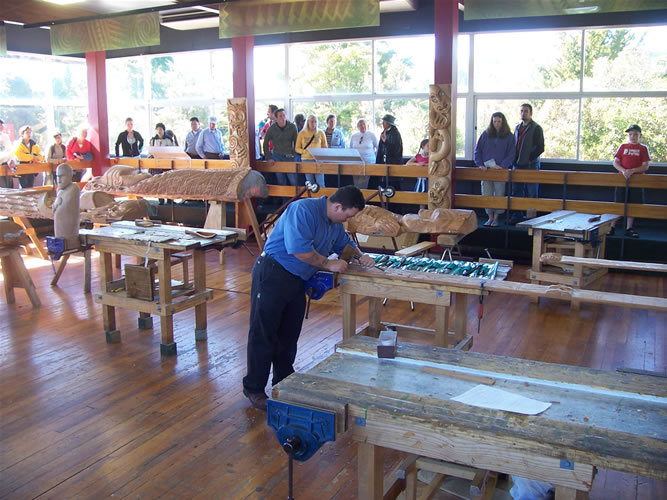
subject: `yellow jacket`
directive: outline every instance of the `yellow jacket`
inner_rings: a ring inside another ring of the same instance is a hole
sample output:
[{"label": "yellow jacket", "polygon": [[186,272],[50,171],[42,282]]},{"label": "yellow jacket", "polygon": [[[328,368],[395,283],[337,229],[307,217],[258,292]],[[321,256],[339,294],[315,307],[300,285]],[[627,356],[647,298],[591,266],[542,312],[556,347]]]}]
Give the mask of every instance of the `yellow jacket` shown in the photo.
[{"label": "yellow jacket", "polygon": [[39,146],[31,140],[30,145],[27,145],[21,140],[18,144],[15,154],[19,162],[26,163],[30,163],[33,159],[33,155],[37,156],[40,162],[45,161],[41,153],[41,150]]},{"label": "yellow jacket", "polygon": [[[295,151],[300,154],[303,160],[312,160],[313,158],[308,149],[313,148],[326,148],[328,147],[325,134],[320,130],[313,132],[305,128],[298,134],[295,146]],[[315,136],[312,141],[310,139]],[[307,149],[304,147],[308,145]]]}]

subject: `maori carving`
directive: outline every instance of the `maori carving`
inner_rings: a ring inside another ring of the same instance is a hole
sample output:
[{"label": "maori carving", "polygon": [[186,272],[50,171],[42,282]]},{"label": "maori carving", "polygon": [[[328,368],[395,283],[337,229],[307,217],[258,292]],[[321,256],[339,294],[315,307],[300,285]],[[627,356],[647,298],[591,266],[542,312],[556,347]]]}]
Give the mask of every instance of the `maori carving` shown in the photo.
[{"label": "maori carving", "polygon": [[249,155],[249,141],[247,115],[247,107],[246,98],[232,98],[227,100],[228,108],[229,132],[230,141],[229,144],[230,158],[233,168],[250,168]]},{"label": "maori carving", "polygon": [[23,216],[33,218],[43,218],[50,219],[53,217],[52,210],[52,205],[55,198],[55,191],[40,191],[16,189],[10,189],[0,188],[0,215],[9,217],[16,216]]},{"label": "maori carving", "polygon": [[451,180],[454,145],[453,126],[453,109],[451,95],[451,85],[431,85],[429,96],[429,146],[430,150],[429,161],[429,208],[449,208],[451,204]]},{"label": "maori carving", "polygon": [[367,235],[372,235],[394,237],[398,236],[401,232],[400,216],[380,207],[372,205],[366,205],[363,210],[350,219],[347,224],[348,231]]}]

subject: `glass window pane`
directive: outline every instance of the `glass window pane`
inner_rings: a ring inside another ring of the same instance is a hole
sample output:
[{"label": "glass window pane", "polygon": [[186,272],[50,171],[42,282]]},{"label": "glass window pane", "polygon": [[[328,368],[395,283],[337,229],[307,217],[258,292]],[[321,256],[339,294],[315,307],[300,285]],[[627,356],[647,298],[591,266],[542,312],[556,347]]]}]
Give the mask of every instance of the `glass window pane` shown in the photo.
[{"label": "glass window pane", "polygon": [[184,98],[211,97],[212,81],[210,51],[195,51],[187,53],[180,53],[150,58],[151,76],[151,94],[153,99],[163,99],[168,100]]},{"label": "glass window pane", "polygon": [[231,49],[217,50],[212,52],[213,93],[214,98],[226,102],[227,99],[233,97],[233,58]]},{"label": "glass window pane", "polygon": [[138,57],[125,58],[107,59],[106,64],[107,94],[109,103],[114,102],[122,103],[130,99],[144,99],[144,81],[143,60]]},{"label": "glass window pane", "polygon": [[458,98],[456,104],[456,157],[465,157],[465,142],[466,120],[466,98]]},{"label": "glass window pane", "polygon": [[[280,100],[276,100],[272,101],[255,101],[255,119],[256,123],[255,125],[257,128],[260,124],[264,124],[268,118],[268,106],[272,104],[277,106],[279,108],[284,108],[284,102]],[[292,117],[288,114],[288,119],[292,122]],[[298,111],[294,112],[297,113]]]},{"label": "glass window pane", "polygon": [[[88,114],[88,110],[87,106],[54,106],[54,119],[56,130],[62,133],[63,142],[67,142],[69,138],[76,136],[79,133],[81,126],[87,124]],[[49,144],[52,142],[52,137],[48,136]]]},{"label": "glass window pane", "polygon": [[6,106],[2,105],[2,118],[5,123],[5,131],[13,142],[18,141],[19,137],[18,132],[21,127],[25,125],[30,125],[33,131],[32,138],[40,147],[44,151],[47,145],[50,144],[47,129],[46,108],[39,106]]},{"label": "glass window pane", "polygon": [[667,162],[667,141],[664,136],[667,128],[667,98],[592,98],[583,100],[582,109],[580,159],[590,161],[611,161],[619,146],[627,140],[627,135],[624,131],[629,125],[637,123],[642,129],[642,135],[641,142],[649,147],[652,162]]},{"label": "glass window pane", "polygon": [[[214,113],[217,119],[217,128],[221,131],[223,139],[223,143],[227,154],[229,153],[229,126],[227,109],[227,105],[226,100],[223,104],[219,102],[214,105]],[[203,126],[208,127],[208,119],[207,117]]]},{"label": "glass window pane", "polygon": [[85,60],[67,59],[69,60],[56,60],[51,63],[52,75],[53,96],[57,100],[73,99],[86,102],[87,96],[87,72]]},{"label": "glass window pane", "polygon": [[590,91],[609,90],[667,90],[667,26],[656,26],[658,27],[591,30],[585,30],[585,44],[586,48],[584,90]]},{"label": "glass window pane", "polygon": [[17,55],[12,54],[0,58],[0,66],[2,70],[0,73],[0,97],[27,99],[42,99],[47,97],[51,93],[48,89],[49,82],[49,78],[45,78],[38,73],[44,68],[45,61],[44,57],[39,56]]},{"label": "glass window pane", "polygon": [[[576,159],[577,130],[578,122],[578,99],[546,99],[531,101],[533,108],[533,119],[542,126],[545,139],[545,151],[540,158]],[[519,109],[524,100],[478,99],[477,107],[475,144],[481,134],[486,128],[490,122],[492,114],[497,111],[504,113],[512,131],[520,121]]]},{"label": "glass window pane", "polygon": [[373,128],[378,134],[381,133],[381,120],[382,116],[388,113],[392,115],[396,118],[396,125],[401,135],[403,143],[403,152],[404,156],[409,157],[414,156],[418,152],[420,141],[428,137],[429,130],[428,119],[429,111],[428,98],[415,98],[413,99],[396,99],[380,100],[376,101],[375,119],[375,123]]},{"label": "glass window pane", "polygon": [[[201,126],[205,127],[208,126],[208,119],[210,115],[210,107],[207,105],[197,105],[195,106],[156,106],[152,107],[152,121],[153,127],[160,122],[164,124],[167,130],[171,130],[176,137],[178,143],[182,148],[185,143],[185,138],[187,134],[191,129],[190,120],[191,117],[197,117],[200,121]],[[148,137],[154,136],[156,132],[153,130]]]},{"label": "glass window pane", "polygon": [[125,120],[129,117],[133,119],[133,128],[141,135],[145,142],[144,149],[148,146],[149,139],[154,135],[149,128],[149,123],[146,105],[142,102],[132,101],[124,101],[126,102],[108,103],[110,153],[115,155],[115,145],[118,135],[125,130]]},{"label": "glass window pane", "polygon": [[474,38],[474,84],[476,92],[509,92],[554,90],[575,91],[579,89],[580,71],[581,30],[555,31],[477,34]]},{"label": "glass window pane", "polygon": [[470,46],[470,35],[459,35],[457,41],[458,45],[457,50],[457,71],[458,75],[457,84],[457,92],[460,93],[468,92],[469,82],[469,68]]},{"label": "glass window pane", "polygon": [[[352,134],[357,132],[356,124],[361,117],[372,123],[371,114],[372,105],[371,101],[338,101],[336,102],[298,102],[294,104],[294,112],[304,114],[306,118],[311,114],[315,115],[318,120],[318,127],[321,131],[326,129],[326,119],[329,114],[334,114],[337,118],[337,127],[343,132],[345,144],[349,146],[349,140]],[[378,135],[378,130],[369,122],[369,129]]]},{"label": "glass window pane", "polygon": [[254,73],[255,95],[256,99],[264,99],[284,95],[285,91],[285,45],[275,45],[273,46],[264,46],[256,47],[254,51]]},{"label": "glass window pane", "polygon": [[369,93],[371,89],[371,41],[366,41],[343,42],[320,44],[302,44],[291,46],[289,50],[290,95],[297,97],[311,95],[350,93]]},{"label": "glass window pane", "polygon": [[375,56],[376,72],[375,76],[376,92],[380,93],[399,92],[428,92],[429,86],[434,80],[435,45],[433,36],[413,36],[415,37],[394,38],[375,41]]}]

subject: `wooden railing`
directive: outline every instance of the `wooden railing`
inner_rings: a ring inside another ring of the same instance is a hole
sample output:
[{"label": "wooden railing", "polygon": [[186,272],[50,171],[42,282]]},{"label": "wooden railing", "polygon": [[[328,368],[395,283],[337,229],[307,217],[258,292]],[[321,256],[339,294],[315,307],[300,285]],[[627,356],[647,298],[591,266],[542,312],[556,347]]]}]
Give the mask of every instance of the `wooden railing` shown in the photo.
[{"label": "wooden railing", "polygon": [[[12,173],[16,175],[50,173],[55,177],[55,172],[58,165],[64,161],[62,160],[54,160],[45,162],[16,164],[16,171]],[[69,161],[65,160],[65,162],[72,166],[73,170],[85,170],[92,167],[92,161],[87,161],[77,160]],[[8,175],[13,175],[8,166],[4,165],[0,165],[0,177]],[[42,186],[35,187],[30,189],[42,188]]]}]

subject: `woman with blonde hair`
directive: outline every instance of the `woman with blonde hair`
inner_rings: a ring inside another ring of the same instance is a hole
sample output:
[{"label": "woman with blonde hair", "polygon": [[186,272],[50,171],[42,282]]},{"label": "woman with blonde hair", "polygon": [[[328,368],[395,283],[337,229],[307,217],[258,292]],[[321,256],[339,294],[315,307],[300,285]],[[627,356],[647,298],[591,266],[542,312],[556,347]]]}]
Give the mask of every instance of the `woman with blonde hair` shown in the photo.
[{"label": "woman with blonde hair", "polygon": [[[301,155],[302,162],[314,162],[314,158],[308,149],[315,148],[328,148],[325,134],[320,130],[318,130],[318,119],[312,114],[308,116],[305,127],[298,134],[295,146],[295,151]],[[306,174],[306,180],[317,183],[321,187],[325,187],[324,174]]]}]

